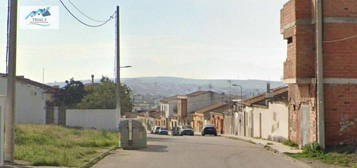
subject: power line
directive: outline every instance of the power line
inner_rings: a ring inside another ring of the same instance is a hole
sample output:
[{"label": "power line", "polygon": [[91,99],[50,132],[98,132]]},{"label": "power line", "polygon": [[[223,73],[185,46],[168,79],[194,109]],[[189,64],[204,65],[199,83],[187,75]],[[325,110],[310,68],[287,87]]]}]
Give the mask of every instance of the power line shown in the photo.
[{"label": "power line", "polygon": [[324,43],[331,43],[343,41],[355,38],[357,38],[357,35],[354,35],[340,39],[334,40],[324,41]]},{"label": "power line", "polygon": [[91,17],[90,17],[82,11],[73,3],[71,2],[73,1],[69,0],[67,1],[79,12],[88,19],[93,21],[96,22],[101,22],[102,23],[107,21],[105,20],[100,20],[94,19]]},{"label": "power line", "polygon": [[114,14],[110,16],[107,20],[102,23],[97,25],[93,25],[86,23],[78,18],[79,17],[75,16],[63,2],[62,0],[59,0],[60,2],[70,15],[80,23],[88,27],[100,27],[106,24],[113,19],[115,18],[113,17],[117,14],[114,12]]}]

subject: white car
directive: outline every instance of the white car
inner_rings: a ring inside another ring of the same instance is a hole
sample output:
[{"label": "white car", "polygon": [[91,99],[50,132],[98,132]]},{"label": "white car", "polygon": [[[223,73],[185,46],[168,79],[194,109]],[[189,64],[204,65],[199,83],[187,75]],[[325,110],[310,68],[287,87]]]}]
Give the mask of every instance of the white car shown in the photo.
[{"label": "white car", "polygon": [[179,129],[180,127],[179,131],[179,135],[184,136],[182,135],[187,135],[194,136],[194,132],[192,127],[190,126],[180,126]]},{"label": "white car", "polygon": [[158,126],[154,126],[154,127],[151,131],[152,134],[158,134],[161,127]]}]

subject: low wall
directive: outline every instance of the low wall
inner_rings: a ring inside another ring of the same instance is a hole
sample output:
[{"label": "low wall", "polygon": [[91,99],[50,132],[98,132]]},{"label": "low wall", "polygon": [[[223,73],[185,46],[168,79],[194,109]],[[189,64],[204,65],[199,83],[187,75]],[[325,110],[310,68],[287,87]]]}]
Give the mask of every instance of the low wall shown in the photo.
[{"label": "low wall", "polygon": [[289,122],[288,115],[288,108],[286,104],[280,103],[273,103],[275,104],[270,104],[269,110],[266,112],[261,113],[262,115],[262,138],[277,141],[283,141],[288,139],[288,120]]},{"label": "low wall", "polygon": [[78,109],[69,109],[67,110],[66,111],[66,126],[71,127],[92,128],[90,129],[107,130],[112,131],[117,130],[117,121],[116,117],[118,112],[114,109],[84,109],[86,110]]},{"label": "low wall", "polygon": [[251,136],[253,137],[267,139],[277,141],[283,141],[288,139],[288,108],[286,104],[282,103],[269,103],[269,108],[261,107],[249,107],[245,109],[249,109],[247,113],[249,119],[246,126],[248,128],[247,132],[248,132],[247,136]]},{"label": "low wall", "polygon": [[4,122],[5,120],[4,121],[5,114],[4,116],[5,110],[5,103],[6,97],[0,95],[0,168],[3,164],[4,158]]}]

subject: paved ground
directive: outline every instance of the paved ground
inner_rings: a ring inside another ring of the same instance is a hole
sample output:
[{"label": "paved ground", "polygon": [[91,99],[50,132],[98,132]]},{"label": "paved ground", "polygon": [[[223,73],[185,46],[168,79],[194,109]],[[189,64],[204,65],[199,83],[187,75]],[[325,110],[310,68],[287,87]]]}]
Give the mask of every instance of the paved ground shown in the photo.
[{"label": "paved ground", "polygon": [[266,150],[260,146],[238,140],[234,140],[222,137],[217,137],[209,136],[205,137],[197,136],[192,137],[188,136],[178,137],[154,135],[149,135],[148,140],[148,149],[129,151],[119,150],[108,156],[97,164],[94,168],[179,168],[259,168],[299,168],[306,167],[306,165],[282,155],[276,154]]},{"label": "paved ground", "polygon": [[256,143],[254,144],[259,144],[264,146],[268,146],[272,149],[280,153],[301,153],[302,151],[302,150],[295,148],[284,145],[283,144],[278,142],[261,139],[257,139],[257,138],[243,136],[231,135],[223,135],[226,137],[241,140],[252,142]]}]

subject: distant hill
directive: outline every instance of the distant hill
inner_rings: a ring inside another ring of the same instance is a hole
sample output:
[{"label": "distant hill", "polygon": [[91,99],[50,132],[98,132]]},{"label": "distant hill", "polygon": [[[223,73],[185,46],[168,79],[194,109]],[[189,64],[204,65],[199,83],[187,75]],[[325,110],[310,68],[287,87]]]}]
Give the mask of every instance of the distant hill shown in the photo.
[{"label": "distant hill", "polygon": [[[222,93],[223,92],[227,94],[231,93],[237,95],[238,95],[240,91],[239,87],[230,87],[228,80],[210,80],[194,79],[171,77],[142,77],[138,78],[126,78],[122,79],[122,82],[128,85],[133,90],[135,95],[146,95],[156,97],[163,97],[176,95],[181,94],[185,94],[199,90],[210,90]],[[265,91],[267,82],[271,83],[271,88],[275,88],[285,85],[281,82],[277,81],[251,80],[231,80],[231,83],[241,85],[243,88],[243,94],[250,96],[260,93]],[[48,83],[50,85],[57,85],[62,87],[66,84],[64,82]],[[92,80],[82,80],[83,83],[90,83]]]}]

